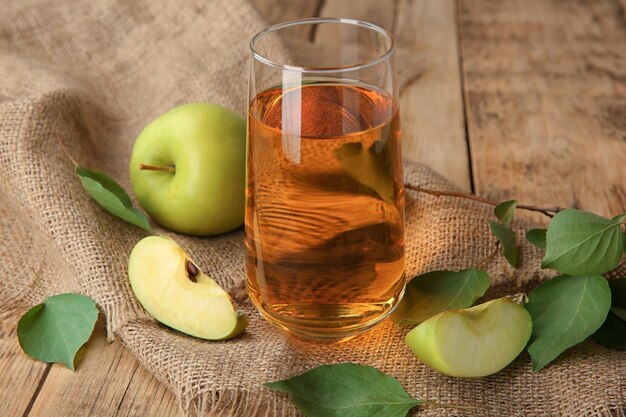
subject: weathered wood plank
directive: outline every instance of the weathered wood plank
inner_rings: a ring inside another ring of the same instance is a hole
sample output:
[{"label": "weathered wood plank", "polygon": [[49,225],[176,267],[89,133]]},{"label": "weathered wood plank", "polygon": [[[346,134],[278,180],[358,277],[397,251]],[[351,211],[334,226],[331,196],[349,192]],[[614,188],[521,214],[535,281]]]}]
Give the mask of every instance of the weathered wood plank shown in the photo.
[{"label": "weathered wood plank", "polygon": [[347,18],[366,21],[377,25],[392,32],[394,23],[395,7],[394,1],[364,0],[325,0],[320,11],[320,16],[327,17],[334,17]]},{"label": "weathered wood plank", "polygon": [[394,30],[399,48],[399,72],[404,80],[409,79],[401,88],[400,97],[400,110],[402,115],[403,149],[405,157],[424,163],[439,172],[465,191],[471,190],[468,153],[464,123],[464,114],[457,40],[455,0],[400,0],[397,7]]},{"label": "weathered wood plank", "polygon": [[[0,266],[1,276],[8,282],[22,282],[20,289],[24,291],[24,298],[9,286],[0,291],[0,417],[21,417],[26,415],[32,405],[32,399],[38,392],[49,371],[49,365],[32,359],[23,352],[19,344],[17,333],[18,319],[37,303],[43,301],[44,295],[41,286],[34,279],[30,268],[34,268],[39,272],[48,273],[42,265],[48,266],[54,264],[47,259],[37,258],[19,268],[20,263],[10,262],[15,258],[15,254],[28,253],[34,244],[42,244],[31,234],[25,236],[23,227],[16,226],[18,213],[22,214],[23,210],[5,199],[0,198],[0,235],[5,243],[0,248],[0,254],[4,262]],[[22,274],[30,274],[32,282],[25,286]]]},{"label": "weathered wood plank", "polygon": [[[347,17],[371,22],[393,32],[399,45],[397,57],[399,77],[404,157],[425,163],[450,179],[464,190],[470,190],[470,176],[464,124],[463,104],[458,53],[454,0],[431,0],[384,2],[373,0],[359,1],[326,0],[321,10],[321,16]],[[328,41],[317,37],[316,41],[323,43]]]},{"label": "weathered wood plank", "polygon": [[[382,2],[374,0],[326,0],[320,11],[320,16],[346,17],[368,21],[395,33],[398,43],[398,67],[401,90],[400,101],[403,135],[403,151],[406,158],[425,163],[447,177],[464,190],[471,189],[467,145],[465,135],[463,105],[458,54],[454,0],[429,0],[389,2]],[[329,42],[318,35],[315,40],[320,43]]]},{"label": "weathered wood plank", "polygon": [[99,322],[93,336],[84,348],[80,350],[76,360],[76,371],[72,372],[60,364],[53,364],[46,380],[34,402],[28,417],[70,416],[166,416],[176,416],[177,412],[173,396],[163,385],[155,383],[152,376],[140,365],[130,351],[124,348],[119,341],[112,343],[107,342],[103,323]]},{"label": "weathered wood plank", "polygon": [[118,407],[115,417],[180,417],[179,409],[174,397],[168,388],[142,367],[140,365],[135,372],[127,388],[123,399]]},{"label": "weathered wood plank", "polygon": [[605,215],[615,215],[626,210],[626,32],[623,11],[614,0],[565,2],[536,0],[491,2],[482,0],[463,0],[460,4],[460,15],[465,92],[474,179],[477,193],[495,199],[517,198],[529,203],[578,207]]},{"label": "weathered wood plank", "polygon": [[[287,0],[252,0],[251,2],[259,12],[262,17],[270,24],[317,16],[323,0],[301,0],[297,1]],[[310,29],[304,29],[298,33],[303,38],[309,39],[311,35]]]},{"label": "weathered wood plank", "polygon": [[24,416],[30,406],[31,400],[36,393],[41,380],[46,378],[48,365],[34,360],[25,355],[22,351],[19,345],[16,334],[13,331],[0,338],[0,416],[7,417],[19,417]]}]

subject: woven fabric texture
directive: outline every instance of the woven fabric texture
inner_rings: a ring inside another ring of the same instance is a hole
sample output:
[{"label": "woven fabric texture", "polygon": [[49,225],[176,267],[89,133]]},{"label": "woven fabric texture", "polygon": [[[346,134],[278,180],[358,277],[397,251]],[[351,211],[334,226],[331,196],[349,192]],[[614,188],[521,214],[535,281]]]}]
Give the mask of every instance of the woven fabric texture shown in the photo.
[{"label": "woven fabric texture", "polygon": [[[109,215],[87,196],[53,135],[58,131],[70,153],[85,166],[107,172],[129,190],[128,162],[134,138],[149,121],[178,103],[201,101],[216,102],[242,113],[246,96],[249,38],[264,25],[250,5],[241,0],[175,0],[166,2],[113,0],[5,1],[0,16],[0,237],[0,333],[12,338],[18,318],[43,296],[32,276],[31,267],[39,271],[48,294],[71,291],[84,293],[95,299],[106,318],[110,337],[119,337],[141,362],[174,392],[186,416],[300,416],[286,396],[263,389],[261,383],[295,375],[317,365],[347,361],[371,365],[397,378],[413,397],[444,403],[479,405],[475,410],[425,409],[419,415],[560,416],[623,416],[626,405],[626,352],[610,351],[588,341],[570,350],[541,372],[533,373],[526,353],[502,372],[482,379],[452,379],[428,369],[413,356],[402,340],[405,332],[387,320],[368,334],[339,345],[312,345],[289,340],[257,315],[242,292],[244,244],[241,230],[215,238],[193,238],[159,229],[155,232],[173,236],[208,274],[233,293],[251,319],[247,332],[230,342],[210,342],[193,339],[153,322],[134,298],[127,280],[127,263],[130,250],[146,233]],[[434,269],[468,268],[491,251],[495,243],[487,224],[492,209],[471,201],[407,193],[407,233],[408,277]],[[487,299],[530,289],[547,276],[539,272],[540,252],[519,239],[522,266],[515,271],[499,258],[487,266],[493,280]],[[448,190],[452,185],[425,167],[406,163],[404,180],[419,186]],[[528,225],[514,222],[517,231]]]}]

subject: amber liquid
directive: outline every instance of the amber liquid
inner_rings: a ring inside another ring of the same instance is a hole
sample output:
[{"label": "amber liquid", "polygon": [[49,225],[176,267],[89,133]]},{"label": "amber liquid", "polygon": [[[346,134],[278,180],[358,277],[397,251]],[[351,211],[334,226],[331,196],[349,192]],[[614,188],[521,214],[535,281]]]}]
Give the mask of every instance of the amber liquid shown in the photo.
[{"label": "amber liquid", "polygon": [[248,291],[252,301],[269,321],[294,334],[310,338],[334,340],[346,338],[365,331],[390,313],[404,291],[404,201],[400,143],[399,118],[396,105],[388,94],[367,86],[330,83],[314,83],[288,89],[280,87],[262,92],[253,99],[249,107],[246,220],[246,267]]}]

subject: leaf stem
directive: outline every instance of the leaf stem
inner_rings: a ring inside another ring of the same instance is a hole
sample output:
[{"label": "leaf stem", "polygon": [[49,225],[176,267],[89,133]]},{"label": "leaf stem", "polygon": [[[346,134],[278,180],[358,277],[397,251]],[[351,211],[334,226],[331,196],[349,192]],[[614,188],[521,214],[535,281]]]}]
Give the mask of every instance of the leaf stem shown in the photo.
[{"label": "leaf stem", "polygon": [[[405,182],[404,187],[413,191],[424,193],[438,197],[445,196],[461,198],[472,200],[493,206],[498,206],[499,202],[494,201],[489,199],[472,194],[460,192],[435,190],[411,185]],[[516,208],[518,209],[522,209],[541,213],[549,217],[553,217],[557,213],[565,209],[557,206],[553,207],[541,207],[533,205],[518,204]]]},{"label": "leaf stem", "polygon": [[73,163],[75,167],[78,167],[79,165],[77,162],[71,155],[65,146],[63,142],[59,133],[60,132],[55,132],[54,136],[61,147],[64,153],[68,158]]},{"label": "leaf stem", "polygon": [[162,171],[168,172],[175,173],[175,167],[173,166],[163,166],[146,164],[140,163],[139,165],[139,169],[141,170]]},{"label": "leaf stem", "polygon": [[484,266],[490,261],[497,255],[500,244],[500,243],[501,242],[497,241],[493,250],[487,255],[478,261],[475,267],[478,269],[482,269],[483,265]]},{"label": "leaf stem", "polygon": [[41,279],[37,271],[33,268],[32,267],[32,271],[34,275],[35,279],[35,281],[42,291],[44,295],[44,298],[47,299],[48,297],[45,288]]}]

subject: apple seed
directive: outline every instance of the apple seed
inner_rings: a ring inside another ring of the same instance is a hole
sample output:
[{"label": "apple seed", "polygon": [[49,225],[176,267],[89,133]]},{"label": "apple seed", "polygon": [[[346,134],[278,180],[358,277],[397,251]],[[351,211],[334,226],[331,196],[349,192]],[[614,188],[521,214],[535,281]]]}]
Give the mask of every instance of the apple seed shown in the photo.
[{"label": "apple seed", "polygon": [[196,282],[197,282],[196,277],[199,273],[199,270],[197,266],[189,259],[188,260],[187,258],[185,268],[186,266],[186,272],[187,276],[191,281]]}]

